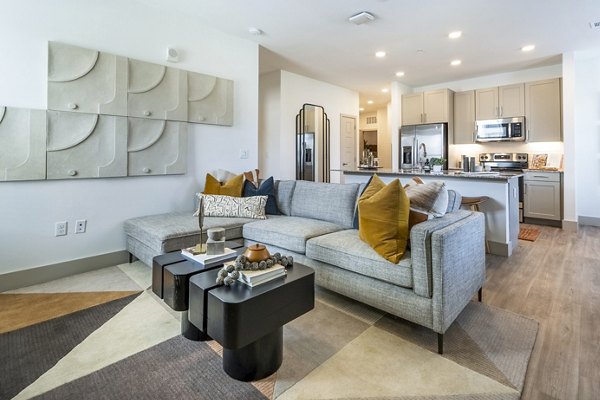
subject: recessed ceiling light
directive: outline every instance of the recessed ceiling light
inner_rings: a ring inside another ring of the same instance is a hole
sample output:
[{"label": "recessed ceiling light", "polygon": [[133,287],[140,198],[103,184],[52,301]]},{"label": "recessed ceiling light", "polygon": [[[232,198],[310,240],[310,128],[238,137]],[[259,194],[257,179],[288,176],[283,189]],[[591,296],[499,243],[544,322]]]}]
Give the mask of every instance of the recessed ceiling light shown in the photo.
[{"label": "recessed ceiling light", "polygon": [[453,66],[457,66],[461,64],[461,60],[457,60],[459,59],[456,60],[452,60],[450,64]]},{"label": "recessed ceiling light", "polygon": [[394,74],[398,77],[401,77],[405,75],[405,73],[401,71],[397,72]]},{"label": "recessed ceiling light", "polygon": [[454,31],[450,33],[449,33],[448,37],[451,39],[456,39],[461,37],[462,36],[462,32],[460,31]]},{"label": "recessed ceiling light", "polygon": [[373,104],[373,100],[368,100],[367,103],[369,104]]},{"label": "recessed ceiling light", "polygon": [[247,29],[250,34],[258,36],[263,34],[263,31],[255,27],[251,27]]},{"label": "recessed ceiling light", "polygon": [[535,46],[533,45],[527,45],[525,46],[524,46],[520,49],[524,52],[527,52],[531,51],[535,49]]},{"label": "recessed ceiling light", "polygon": [[376,57],[378,58],[382,58],[386,56],[386,52],[384,51],[377,51],[375,54]]},{"label": "recessed ceiling light", "polygon": [[365,110],[364,107],[360,107],[359,110],[360,111],[364,111]]},{"label": "recessed ceiling light", "polygon": [[384,88],[381,90],[384,94],[385,93],[389,92],[389,89],[388,88]]}]

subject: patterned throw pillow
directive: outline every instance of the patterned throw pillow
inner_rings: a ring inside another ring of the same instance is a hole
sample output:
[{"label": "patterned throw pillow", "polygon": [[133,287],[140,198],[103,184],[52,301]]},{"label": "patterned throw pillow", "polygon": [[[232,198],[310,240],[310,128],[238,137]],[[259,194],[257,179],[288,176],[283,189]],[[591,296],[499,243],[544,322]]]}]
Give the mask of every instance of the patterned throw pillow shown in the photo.
[{"label": "patterned throw pillow", "polygon": [[448,207],[448,192],[444,181],[433,181],[422,184],[410,184],[405,187],[406,193],[410,200],[410,209],[416,211],[437,217],[441,217],[445,214]]},{"label": "patterned throw pillow", "polygon": [[[204,208],[204,217],[235,217],[259,219],[266,219],[265,208],[267,202],[268,196],[236,197],[220,195],[211,195],[198,193],[197,196],[203,198]],[[198,216],[199,210],[193,215]]]}]

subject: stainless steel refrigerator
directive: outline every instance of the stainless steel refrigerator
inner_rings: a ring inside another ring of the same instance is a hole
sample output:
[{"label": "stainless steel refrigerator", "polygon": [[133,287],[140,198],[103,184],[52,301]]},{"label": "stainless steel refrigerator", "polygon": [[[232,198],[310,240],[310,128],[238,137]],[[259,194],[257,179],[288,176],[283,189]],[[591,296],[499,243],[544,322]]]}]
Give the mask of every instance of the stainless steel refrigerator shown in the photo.
[{"label": "stainless steel refrigerator", "polygon": [[309,104],[304,104],[296,118],[296,179],[319,182],[330,182],[330,123],[326,113],[322,107]]},{"label": "stainless steel refrigerator", "polygon": [[447,124],[442,123],[440,124],[430,124],[403,126],[400,130],[400,160],[399,164],[401,168],[407,169],[411,169],[423,166],[427,160],[433,157],[446,159],[443,169],[447,169],[448,149],[448,141]]}]

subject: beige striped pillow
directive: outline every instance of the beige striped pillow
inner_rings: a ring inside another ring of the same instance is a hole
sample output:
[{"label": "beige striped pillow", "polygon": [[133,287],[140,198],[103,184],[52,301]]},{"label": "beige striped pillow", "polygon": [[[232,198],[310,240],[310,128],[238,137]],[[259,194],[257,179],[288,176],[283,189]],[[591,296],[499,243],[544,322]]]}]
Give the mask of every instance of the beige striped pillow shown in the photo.
[{"label": "beige striped pillow", "polygon": [[410,201],[410,208],[415,211],[421,212],[436,217],[440,217],[445,214],[448,206],[448,192],[444,181],[433,181],[422,184],[410,184],[405,187],[406,193]]}]

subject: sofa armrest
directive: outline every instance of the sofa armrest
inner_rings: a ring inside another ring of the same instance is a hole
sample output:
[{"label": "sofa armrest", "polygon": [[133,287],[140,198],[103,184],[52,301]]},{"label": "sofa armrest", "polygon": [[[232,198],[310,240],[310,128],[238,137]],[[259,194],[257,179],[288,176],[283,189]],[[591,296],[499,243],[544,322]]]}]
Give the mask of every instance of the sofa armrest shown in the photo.
[{"label": "sofa armrest", "polygon": [[431,298],[433,293],[432,289],[433,285],[432,271],[431,267],[432,255],[431,237],[432,233],[445,228],[458,222],[470,216],[472,211],[459,210],[454,212],[445,214],[444,216],[426,221],[413,226],[410,233],[411,249],[411,257],[413,272],[413,284],[414,292],[421,296]]},{"label": "sofa armrest", "polygon": [[466,218],[435,232],[431,236],[431,261],[433,284],[432,306],[433,310],[433,330],[439,333],[444,333],[476,293],[483,285],[485,281],[485,216],[479,212],[474,212]]}]

